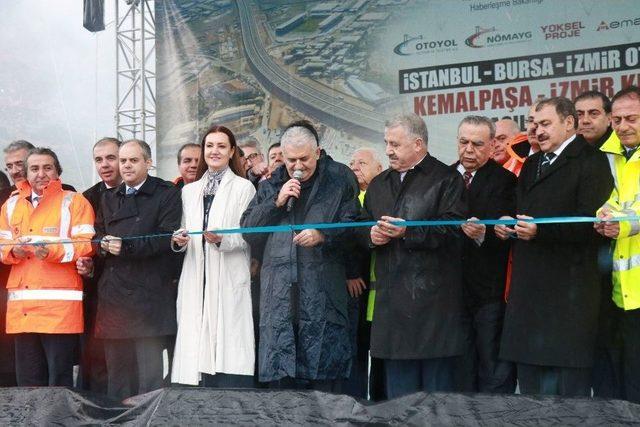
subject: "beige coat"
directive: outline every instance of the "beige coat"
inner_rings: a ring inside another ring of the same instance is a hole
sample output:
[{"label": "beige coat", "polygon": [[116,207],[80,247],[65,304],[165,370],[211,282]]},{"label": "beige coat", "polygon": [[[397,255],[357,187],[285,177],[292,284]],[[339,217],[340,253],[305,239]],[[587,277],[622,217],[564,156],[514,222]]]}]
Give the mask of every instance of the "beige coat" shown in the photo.
[{"label": "beige coat", "polygon": [[[240,234],[225,234],[219,246],[206,243],[203,251],[203,236],[193,234],[186,248],[186,253],[179,283],[177,306],[178,329],[173,363],[172,382],[184,384],[198,385],[202,373],[212,374],[221,373],[243,375],[253,375],[255,354],[250,286],[250,249]],[[255,194],[255,189],[251,183],[228,170],[223,177],[209,213],[208,229],[226,229],[239,227],[240,217]],[[203,193],[206,182],[206,173],[202,179],[185,186],[182,191],[183,213],[182,226],[190,231],[201,230],[203,222]],[[207,280],[203,285],[205,271]]]}]

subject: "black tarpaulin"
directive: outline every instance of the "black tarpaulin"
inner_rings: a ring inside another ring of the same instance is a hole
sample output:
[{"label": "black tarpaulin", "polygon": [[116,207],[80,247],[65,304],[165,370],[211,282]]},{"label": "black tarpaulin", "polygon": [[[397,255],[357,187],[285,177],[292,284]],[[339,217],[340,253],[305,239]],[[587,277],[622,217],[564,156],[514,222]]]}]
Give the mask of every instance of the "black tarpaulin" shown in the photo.
[{"label": "black tarpaulin", "polygon": [[92,32],[96,32],[101,31],[105,29],[104,20],[104,0],[84,0],[83,19],[83,26],[88,30]]},{"label": "black tarpaulin", "polygon": [[443,425],[540,425],[587,426],[640,425],[640,406],[625,401],[589,399],[565,399],[557,397],[535,397],[515,395],[469,395],[437,393],[433,394],[419,393],[390,401],[374,404],[359,401],[347,396],[310,391],[231,390],[193,388],[174,388],[160,390],[129,399],[122,404],[102,397],[61,388],[0,388],[0,425],[128,425],[132,426],[155,425],[211,425],[215,424],[266,425]]}]

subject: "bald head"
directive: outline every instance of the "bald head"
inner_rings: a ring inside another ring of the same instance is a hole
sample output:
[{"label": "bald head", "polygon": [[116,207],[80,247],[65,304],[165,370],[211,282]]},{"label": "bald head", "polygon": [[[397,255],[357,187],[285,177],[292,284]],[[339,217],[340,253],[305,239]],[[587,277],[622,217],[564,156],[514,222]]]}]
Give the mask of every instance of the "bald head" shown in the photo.
[{"label": "bald head", "polygon": [[520,132],[518,124],[513,119],[500,119],[495,124],[496,131],[494,149],[493,160],[502,165],[510,158],[507,151],[507,142],[510,140]]},{"label": "bald head", "polygon": [[357,178],[360,190],[365,191],[372,179],[382,171],[382,165],[379,159],[378,154],[374,149],[367,147],[362,147],[355,150],[351,158],[349,165],[352,171],[353,171]]}]

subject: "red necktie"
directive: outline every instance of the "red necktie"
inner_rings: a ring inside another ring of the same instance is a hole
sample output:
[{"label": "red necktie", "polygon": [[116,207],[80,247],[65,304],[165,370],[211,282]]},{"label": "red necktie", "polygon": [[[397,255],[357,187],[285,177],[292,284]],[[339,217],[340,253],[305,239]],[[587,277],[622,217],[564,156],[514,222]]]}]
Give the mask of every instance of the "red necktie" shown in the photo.
[{"label": "red necktie", "polygon": [[463,177],[465,185],[466,188],[469,189],[473,176],[471,172],[467,171],[465,171],[463,175]]}]

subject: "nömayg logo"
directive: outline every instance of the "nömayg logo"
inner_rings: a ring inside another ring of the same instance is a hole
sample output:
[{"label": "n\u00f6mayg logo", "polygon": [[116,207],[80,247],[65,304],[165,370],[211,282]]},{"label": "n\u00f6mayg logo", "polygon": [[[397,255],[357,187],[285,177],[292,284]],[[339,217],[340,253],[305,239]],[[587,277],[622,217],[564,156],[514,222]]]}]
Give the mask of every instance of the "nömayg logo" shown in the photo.
[{"label": "n\u00f6mayg logo", "polygon": [[524,42],[532,39],[532,31],[515,32],[511,33],[498,31],[495,26],[490,28],[483,28],[477,25],[473,34],[465,39],[465,43],[468,47],[475,48],[479,48],[488,47],[505,44]]}]

